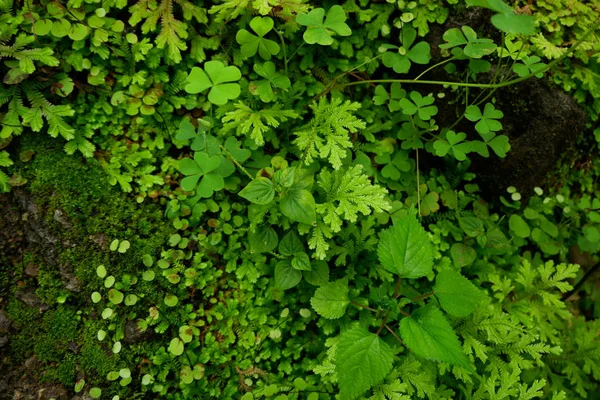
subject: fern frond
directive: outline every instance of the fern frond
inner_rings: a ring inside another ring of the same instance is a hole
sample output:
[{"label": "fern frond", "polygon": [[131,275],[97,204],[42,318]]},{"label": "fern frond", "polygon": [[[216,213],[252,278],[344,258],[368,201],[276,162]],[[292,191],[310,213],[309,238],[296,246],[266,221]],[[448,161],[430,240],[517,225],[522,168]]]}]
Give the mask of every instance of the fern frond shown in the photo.
[{"label": "fern frond", "polygon": [[361,107],[360,103],[347,101],[343,103],[341,99],[335,98],[328,102],[325,98],[321,98],[319,102],[311,105],[314,115],[310,122],[294,134],[298,137],[292,142],[303,152],[302,162],[308,165],[317,157],[328,159],[334,169],[339,169],[342,164],[342,159],[346,157],[346,149],[353,147],[349,137],[349,133],[354,133],[366,127],[366,123],[352,114]]}]

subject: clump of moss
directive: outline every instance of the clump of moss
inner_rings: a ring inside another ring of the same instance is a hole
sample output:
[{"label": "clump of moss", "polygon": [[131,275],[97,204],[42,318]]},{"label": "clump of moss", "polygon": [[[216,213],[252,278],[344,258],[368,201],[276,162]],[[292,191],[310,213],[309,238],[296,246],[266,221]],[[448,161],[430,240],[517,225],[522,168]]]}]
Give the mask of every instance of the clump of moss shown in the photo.
[{"label": "clump of moss", "polygon": [[[0,267],[0,276],[5,276],[9,299],[6,309],[14,323],[14,330],[10,340],[9,362],[16,368],[33,354],[43,363],[41,369],[35,372],[41,382],[59,382],[68,387],[73,387],[79,371],[84,373],[88,383],[102,385],[107,373],[116,369],[119,362],[126,354],[113,356],[108,344],[98,341],[96,334],[100,326],[96,320],[88,317],[96,312],[89,295],[99,286],[95,268],[102,263],[110,267],[112,273],[118,276],[128,272],[134,272],[139,265],[143,254],[156,254],[165,242],[170,228],[168,222],[162,218],[162,208],[157,204],[140,205],[109,183],[106,174],[98,162],[67,155],[55,142],[46,138],[27,136],[20,142],[20,151],[33,150],[36,156],[29,162],[17,162],[15,167],[28,182],[19,189],[34,200],[43,220],[38,222],[58,240],[48,244],[55,255],[52,260],[44,259],[45,251],[35,243],[26,253],[27,261],[34,260],[38,267],[37,278],[27,277],[23,271],[23,265],[11,265],[11,260],[4,260]],[[43,314],[16,299],[18,289],[17,280],[36,288],[36,295],[50,308]],[[68,266],[81,283],[81,291],[75,294],[65,289],[60,267]],[[107,244],[114,239],[128,239],[131,243],[131,249],[124,254],[109,251]],[[60,295],[66,301],[62,304],[56,304]],[[14,271],[9,276],[2,271]]]}]

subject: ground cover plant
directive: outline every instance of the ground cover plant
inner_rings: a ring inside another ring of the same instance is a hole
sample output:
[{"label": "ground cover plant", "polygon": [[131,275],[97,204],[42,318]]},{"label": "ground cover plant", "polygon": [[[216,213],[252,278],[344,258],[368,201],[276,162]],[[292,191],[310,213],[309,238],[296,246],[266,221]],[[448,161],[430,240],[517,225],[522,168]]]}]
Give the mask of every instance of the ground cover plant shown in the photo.
[{"label": "ground cover plant", "polygon": [[593,399],[600,396],[600,337],[597,272],[600,249],[599,127],[600,4],[582,1],[422,0],[373,1],[231,0],[205,3],[180,0],[19,2],[0,0],[0,201],[0,341],[1,357],[0,398],[189,399]]}]

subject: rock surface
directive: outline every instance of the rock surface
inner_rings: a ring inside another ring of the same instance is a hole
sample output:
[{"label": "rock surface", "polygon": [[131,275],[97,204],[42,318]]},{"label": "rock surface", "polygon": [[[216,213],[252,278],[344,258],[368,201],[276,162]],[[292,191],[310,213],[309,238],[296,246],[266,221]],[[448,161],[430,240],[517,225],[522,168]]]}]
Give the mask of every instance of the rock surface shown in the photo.
[{"label": "rock surface", "polygon": [[[545,185],[546,177],[555,167],[560,159],[570,147],[574,146],[584,129],[587,119],[586,114],[570,95],[544,78],[540,79],[534,78],[497,90],[493,95],[495,106],[503,112],[504,116],[501,120],[503,127],[502,134],[508,136],[511,149],[504,158],[499,158],[490,150],[491,158],[484,158],[476,154],[471,154],[473,164],[469,170],[477,172],[477,181],[488,198],[495,198],[499,195],[506,195],[507,186],[515,186],[525,199],[533,194],[533,187]],[[439,62],[442,58],[438,45],[444,43],[443,34],[446,30],[467,25],[473,28],[480,37],[493,38],[497,44],[500,40],[498,32],[489,25],[490,12],[483,8],[468,8],[460,14],[451,15],[443,26],[433,25],[427,39],[431,46],[432,63]],[[449,91],[445,91],[446,98],[436,101],[439,111],[436,120],[448,125],[457,119],[456,104],[451,104],[453,97]],[[469,138],[480,139],[474,128],[474,123],[464,119],[453,130],[467,133]],[[456,77],[449,77],[442,67],[434,70],[426,75],[423,79],[447,80],[456,81]],[[433,165],[438,161],[430,160]]]}]

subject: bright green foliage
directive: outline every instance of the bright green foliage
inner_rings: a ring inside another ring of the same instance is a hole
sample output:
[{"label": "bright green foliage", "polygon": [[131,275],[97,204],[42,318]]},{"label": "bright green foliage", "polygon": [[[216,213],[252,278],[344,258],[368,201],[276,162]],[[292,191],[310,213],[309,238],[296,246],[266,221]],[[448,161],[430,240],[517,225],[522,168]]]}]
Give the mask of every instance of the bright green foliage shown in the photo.
[{"label": "bright green foliage", "polygon": [[491,21],[494,26],[505,33],[512,34],[520,34],[529,35],[533,34],[535,30],[534,20],[530,15],[516,14],[513,9],[501,0],[467,0],[467,6],[477,6],[487,8],[497,13],[491,17]]},{"label": "bright green foliage", "polygon": [[415,40],[417,36],[417,31],[409,25],[405,25],[401,32],[400,37],[401,46],[399,47],[386,46],[385,50],[389,50],[388,47],[392,49],[397,49],[397,51],[387,51],[382,58],[383,63],[386,67],[393,68],[394,72],[401,74],[407,73],[410,69],[411,63],[422,64],[428,64],[431,58],[430,51],[430,47],[428,43],[424,41],[419,42],[415,44]]},{"label": "bright green foliage", "polygon": [[276,66],[271,62],[266,62],[263,64],[255,64],[253,68],[256,73],[266,79],[258,81],[252,83],[254,86],[251,92],[260,96],[261,100],[264,102],[272,102],[276,97],[273,89],[279,89],[286,90],[290,88],[291,83],[288,77],[280,73],[276,72]]},{"label": "bright green foliage", "polygon": [[500,119],[505,115],[499,110],[495,109],[494,105],[490,103],[486,103],[483,114],[478,106],[474,105],[468,106],[465,113],[465,117],[469,120],[477,123],[475,127],[478,132],[483,135],[501,130],[502,126],[498,119]]},{"label": "bright green foliage", "polygon": [[311,104],[314,115],[310,122],[295,133],[297,137],[293,143],[299,148],[303,155],[302,159],[305,164],[310,164],[315,158],[327,158],[335,170],[342,166],[342,159],[346,157],[346,149],[353,146],[349,138],[349,133],[354,133],[366,127],[365,123],[352,114],[361,107],[360,103],[347,101],[343,102],[335,97],[331,102],[322,97],[317,104]]},{"label": "bright green foliage", "polygon": [[470,364],[462,349],[457,337],[451,326],[440,310],[432,305],[428,305],[413,312],[410,317],[403,318],[400,322],[400,335],[407,347],[418,355],[427,359],[446,362],[470,370],[471,368]]},{"label": "bright green foliage", "polygon": [[[591,279],[569,293],[595,262],[600,250],[600,195],[596,186],[600,165],[594,158],[594,133],[582,139],[591,156],[557,166],[561,170],[529,194],[516,181],[503,197],[480,193],[479,157],[504,156],[510,148],[498,104],[511,104],[504,112],[513,132],[515,115],[525,119],[532,110],[511,80],[543,74],[552,59],[551,79],[575,97],[589,115],[588,126],[596,127],[600,90],[597,81],[597,39],[591,31],[599,12],[586,2],[538,0],[514,9],[499,0],[472,0],[468,4],[490,8],[495,15],[476,9],[476,31],[460,24],[472,11],[456,0],[311,2],[300,0],[220,0],[207,6],[185,1],[70,0],[60,3],[0,1],[0,70],[0,190],[16,189],[6,210],[8,246],[0,257],[0,285],[4,309],[13,321],[1,363],[16,370],[33,354],[39,362],[40,384],[58,384],[105,398],[225,399],[348,398],[395,399],[594,398],[600,377],[598,350],[598,294]],[[55,254],[42,260],[32,246],[18,247],[30,237],[14,235],[31,224],[52,241]],[[27,306],[22,296],[32,290],[43,305]],[[432,29],[443,35],[440,53],[427,34]],[[457,28],[438,31],[450,14]]]},{"label": "bright green foliage", "polygon": [[524,77],[535,73],[535,77],[539,78],[543,77],[543,71],[545,70],[546,64],[541,62],[540,58],[536,56],[524,56],[520,63],[516,63],[513,67],[513,71],[519,75],[520,77]]},{"label": "bright green foliage", "polygon": [[335,5],[327,11],[327,15],[325,15],[325,10],[321,8],[316,8],[306,14],[303,13],[298,15],[296,20],[299,25],[308,26],[303,36],[306,43],[311,44],[317,44],[325,46],[333,44],[332,34],[336,34],[342,36],[349,36],[352,32],[349,26],[345,23],[346,17],[344,9],[340,5]]},{"label": "bright green foliage", "polygon": [[274,199],[275,195],[275,189],[274,185],[272,181],[268,179],[263,177],[259,177],[248,184],[243,190],[239,192],[239,195],[244,198],[253,203],[261,205],[266,205],[270,203]]},{"label": "bright green foliage", "polygon": [[379,383],[388,375],[392,368],[393,352],[389,345],[380,339],[378,335],[371,333],[363,328],[352,328],[342,333],[336,352],[336,371],[340,387],[340,396],[345,399],[353,399],[359,397],[368,389]]},{"label": "bright green foliage", "polygon": [[229,171],[225,163],[222,167],[223,162],[221,157],[216,155],[210,156],[206,153],[202,152],[194,152],[194,159],[188,158],[182,159],[179,163],[179,169],[186,177],[181,181],[181,185],[184,190],[189,191],[195,190],[198,195],[206,198],[211,197],[214,192],[224,189],[224,182],[223,177],[228,175],[233,171]]},{"label": "bright green foliage", "polygon": [[257,52],[264,60],[270,60],[272,55],[278,55],[280,48],[277,42],[265,38],[263,37],[273,29],[274,23],[270,17],[255,17],[250,22],[250,26],[256,35],[252,34],[245,29],[238,30],[236,37],[236,41],[241,45],[241,51],[244,57],[248,58],[254,56]]},{"label": "bright green foliage", "polygon": [[445,140],[436,140],[434,144],[435,154],[442,157],[450,153],[459,161],[463,161],[466,159],[466,155],[471,151],[472,147],[470,143],[464,141],[468,135],[462,132],[456,133],[452,131],[447,131]]},{"label": "bright green foliage", "polygon": [[438,112],[438,108],[432,104],[434,103],[434,98],[430,96],[423,97],[419,92],[413,91],[409,95],[410,99],[407,97],[401,99],[399,103],[403,113],[409,115],[417,115],[421,120],[426,121],[432,118]]},{"label": "bright green foliage", "polygon": [[491,54],[497,49],[492,39],[483,39],[477,38],[477,34],[473,29],[468,26],[464,26],[460,28],[452,28],[444,32],[443,39],[447,42],[438,46],[442,49],[452,49],[452,55],[460,59],[466,57],[475,59],[479,59],[487,55]]},{"label": "bright green foliage", "polygon": [[318,175],[317,182],[324,195],[324,203],[316,206],[317,213],[321,215],[325,223],[329,225],[333,232],[339,232],[344,219],[352,223],[357,221],[358,214],[368,215],[372,212],[382,212],[391,208],[384,198],[387,192],[384,188],[371,184],[367,175],[362,174],[362,165],[357,165],[346,170],[330,171],[324,170]]},{"label": "bright green foliage", "polygon": [[520,216],[515,214],[510,217],[509,222],[509,227],[518,237],[525,238],[529,237],[531,232],[530,228],[525,220]]},{"label": "bright green foliage", "polygon": [[336,319],[340,318],[345,314],[346,308],[350,303],[348,296],[349,292],[348,283],[347,279],[341,279],[336,281],[325,284],[318,288],[311,300],[311,304],[314,310],[323,317],[330,319]]},{"label": "bright green foliage", "polygon": [[280,203],[280,209],[282,213],[293,221],[296,221],[304,224],[311,225],[316,222],[316,205],[314,197],[308,190],[299,188],[292,188],[281,194]]},{"label": "bright green foliage", "polygon": [[477,306],[483,299],[482,293],[466,278],[457,272],[450,270],[443,270],[437,273],[435,286],[433,288],[433,292],[438,299],[442,308],[451,315],[458,317],[464,317],[472,313]]},{"label": "bright green foliage", "polygon": [[432,249],[427,234],[421,225],[414,216],[409,214],[399,219],[395,220],[392,226],[380,234],[380,239],[377,252],[379,260],[385,269],[404,278],[414,279],[425,276],[431,272],[433,261]]},{"label": "bright green foliage", "polygon": [[225,124],[224,129],[235,129],[237,135],[248,135],[258,145],[264,145],[264,134],[275,128],[279,127],[282,122],[286,122],[290,119],[296,119],[301,116],[295,111],[282,109],[278,104],[270,108],[257,111],[238,101],[235,106],[236,109],[227,113],[222,120]]},{"label": "bright green foliage", "polygon": [[184,89],[189,93],[194,94],[202,92],[210,88],[208,95],[208,100],[215,105],[224,105],[230,100],[237,98],[241,92],[240,84],[232,83],[240,80],[241,76],[240,70],[234,66],[225,66],[221,61],[209,61],[204,64],[204,69],[197,67],[193,67],[187,79],[187,83]]}]

